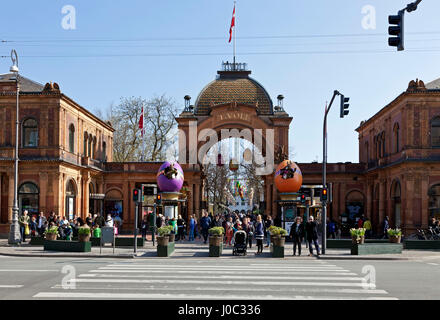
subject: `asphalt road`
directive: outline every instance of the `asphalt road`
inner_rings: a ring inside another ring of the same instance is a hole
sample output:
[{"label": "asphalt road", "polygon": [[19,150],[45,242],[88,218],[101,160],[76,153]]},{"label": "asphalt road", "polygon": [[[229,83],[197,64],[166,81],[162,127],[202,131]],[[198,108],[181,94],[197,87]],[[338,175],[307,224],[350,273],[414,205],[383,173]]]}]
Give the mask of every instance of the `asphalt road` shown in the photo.
[{"label": "asphalt road", "polygon": [[80,259],[66,258],[25,258],[0,256],[0,299],[118,299],[222,299],[233,300],[256,299],[260,300],[307,299],[439,299],[440,271],[440,258],[421,259],[417,261],[377,261],[319,260],[307,257],[285,259],[240,257],[214,258],[203,257],[183,258],[115,259],[89,258]]}]

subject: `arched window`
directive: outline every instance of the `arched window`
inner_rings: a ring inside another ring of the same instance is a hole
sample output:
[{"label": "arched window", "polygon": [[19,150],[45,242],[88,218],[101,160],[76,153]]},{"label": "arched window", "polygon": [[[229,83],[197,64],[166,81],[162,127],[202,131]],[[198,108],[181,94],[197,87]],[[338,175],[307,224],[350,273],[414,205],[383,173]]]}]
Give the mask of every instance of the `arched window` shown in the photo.
[{"label": "arched window", "polygon": [[369,149],[369,145],[368,141],[366,142],[365,142],[366,158],[366,159],[367,164],[370,160]]},{"label": "arched window", "polygon": [[84,137],[84,145],[83,156],[86,157],[87,155],[87,148],[88,140],[88,136],[87,132],[85,132]]},{"label": "arched window", "polygon": [[93,137],[92,145],[91,156],[92,159],[95,159],[96,145],[97,141],[96,137]]},{"label": "arched window", "polygon": [[92,144],[93,138],[91,134],[89,134],[88,141],[88,153],[87,155],[90,159],[92,152],[91,153],[92,148]]},{"label": "arched window", "polygon": [[399,152],[400,148],[399,143],[399,134],[400,136],[399,129],[400,131],[399,125],[397,122],[394,126],[394,149],[395,153]]},{"label": "arched window", "polygon": [[73,219],[73,217],[76,213],[76,188],[75,183],[73,179],[70,179],[67,184],[66,189],[66,204],[65,208],[66,208],[65,216],[69,219]]},{"label": "arched window", "polygon": [[23,122],[22,135],[22,143],[23,147],[37,147],[38,145],[38,124],[36,120],[32,118],[29,118]]},{"label": "arched window", "polygon": [[440,117],[435,117],[431,122],[431,143],[432,147],[440,147]]},{"label": "arched window", "polygon": [[74,144],[75,128],[73,124],[72,123],[69,127],[69,152],[74,153]]},{"label": "arched window", "polygon": [[18,190],[19,212],[22,214],[24,210],[27,210],[29,215],[30,216],[39,214],[39,192],[38,188],[35,184],[30,182],[27,182],[22,184]]},{"label": "arched window", "polygon": [[382,142],[381,136],[379,134],[377,137],[377,143],[378,141],[377,148],[378,146],[377,153],[377,157],[378,159],[381,158]]},{"label": "arched window", "polygon": [[386,147],[385,138],[385,132],[382,132],[381,138],[382,142],[382,148],[381,153],[382,151],[382,157],[385,157],[386,151],[385,145]]},{"label": "arched window", "polygon": [[103,152],[102,156],[102,160],[105,162],[107,160],[106,151],[106,142],[103,142],[103,148],[102,152]]}]

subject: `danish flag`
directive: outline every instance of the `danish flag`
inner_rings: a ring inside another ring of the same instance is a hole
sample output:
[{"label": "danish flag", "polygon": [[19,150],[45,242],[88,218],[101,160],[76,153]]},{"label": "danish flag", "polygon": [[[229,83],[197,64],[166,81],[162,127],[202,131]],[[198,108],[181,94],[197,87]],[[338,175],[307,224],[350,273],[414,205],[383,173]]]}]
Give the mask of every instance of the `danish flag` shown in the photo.
[{"label": "danish flag", "polygon": [[233,29],[235,26],[235,6],[234,4],[233,15],[230,28],[229,33],[230,37],[229,38],[229,44],[231,41],[232,37],[232,33]]}]

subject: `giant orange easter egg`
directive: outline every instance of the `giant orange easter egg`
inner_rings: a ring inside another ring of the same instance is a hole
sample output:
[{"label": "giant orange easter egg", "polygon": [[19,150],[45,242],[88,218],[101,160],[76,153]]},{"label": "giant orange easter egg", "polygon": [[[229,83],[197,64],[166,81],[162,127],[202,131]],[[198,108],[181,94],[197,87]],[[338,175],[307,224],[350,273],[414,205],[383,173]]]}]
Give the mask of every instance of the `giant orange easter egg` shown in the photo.
[{"label": "giant orange easter egg", "polygon": [[279,192],[284,193],[294,193],[299,191],[301,187],[303,178],[302,179],[302,174],[300,168],[294,162],[289,160],[286,160],[281,163],[278,166],[275,173],[275,183],[277,188]]}]

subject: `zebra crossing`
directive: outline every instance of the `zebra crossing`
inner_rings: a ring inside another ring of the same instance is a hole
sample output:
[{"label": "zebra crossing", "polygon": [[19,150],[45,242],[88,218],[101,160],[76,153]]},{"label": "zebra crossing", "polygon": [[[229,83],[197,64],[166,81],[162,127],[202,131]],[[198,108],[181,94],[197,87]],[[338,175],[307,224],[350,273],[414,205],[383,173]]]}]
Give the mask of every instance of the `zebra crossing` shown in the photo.
[{"label": "zebra crossing", "polygon": [[207,259],[157,260],[121,262],[103,265],[75,276],[62,284],[57,284],[46,291],[37,293],[33,297],[39,299],[149,299],[155,300],[178,299],[190,300],[194,299],[205,300],[276,300],[340,299],[349,300],[378,299],[383,300],[396,299],[383,290],[377,288],[362,276],[345,268],[323,261],[312,259],[297,260],[293,259],[261,263],[247,259],[223,259]]}]

